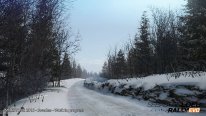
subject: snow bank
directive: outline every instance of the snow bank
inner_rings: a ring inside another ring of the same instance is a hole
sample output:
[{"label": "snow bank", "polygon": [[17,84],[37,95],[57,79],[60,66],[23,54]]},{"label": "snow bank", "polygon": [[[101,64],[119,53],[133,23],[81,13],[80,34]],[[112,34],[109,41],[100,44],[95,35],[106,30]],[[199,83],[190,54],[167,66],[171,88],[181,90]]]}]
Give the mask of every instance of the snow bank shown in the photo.
[{"label": "snow bank", "polygon": [[169,74],[153,75],[142,78],[134,78],[118,79],[114,79],[108,80],[104,82],[90,81],[92,80],[85,80],[84,85],[88,88],[103,92],[109,92],[123,96],[130,96],[136,99],[142,99],[165,104],[180,103],[196,102],[200,104],[205,106],[206,104],[204,103],[206,99],[205,97],[206,95],[206,72],[193,72],[185,71],[187,72],[173,73]]},{"label": "snow bank", "polygon": [[[119,80],[113,79],[109,80],[104,82],[104,83],[108,83],[115,86],[126,85],[127,89],[130,85],[131,86],[134,88],[143,87],[145,91],[153,88],[157,85],[165,84],[169,86],[169,85],[178,84],[190,84],[198,86],[201,90],[202,89],[206,90],[206,72],[202,72],[196,73],[198,72],[192,72],[188,71],[186,72],[182,72],[175,74],[177,73],[165,74],[158,74],[149,76],[142,78],[136,78],[118,79]],[[97,86],[103,84],[97,81],[89,80],[86,79],[86,82],[89,83],[95,83],[96,85]]]}]

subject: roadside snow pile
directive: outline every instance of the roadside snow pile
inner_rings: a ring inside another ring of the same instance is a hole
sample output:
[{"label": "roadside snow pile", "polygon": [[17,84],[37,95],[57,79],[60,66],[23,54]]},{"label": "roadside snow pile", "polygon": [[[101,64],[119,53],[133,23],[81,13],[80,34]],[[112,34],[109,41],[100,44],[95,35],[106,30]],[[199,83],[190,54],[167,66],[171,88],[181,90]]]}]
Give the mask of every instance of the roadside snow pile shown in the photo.
[{"label": "roadside snow pile", "polygon": [[86,79],[84,83],[85,87],[103,92],[109,92],[123,96],[131,96],[134,98],[138,99],[142,99],[165,104],[177,103],[190,102],[197,102],[198,104],[205,105],[206,103],[206,72],[195,72],[188,71],[184,72],[174,73],[169,74],[153,75],[142,78],[135,78],[117,79],[113,79],[102,82],[93,81],[89,80]]},{"label": "roadside snow pile", "polygon": [[43,92],[32,95],[26,98],[20,100],[9,106],[9,111],[8,115],[11,116],[52,116],[66,116],[71,115],[69,113],[73,116],[71,112],[68,113],[69,112],[64,112],[64,109],[71,109],[68,103],[68,89],[76,83],[83,79],[70,79],[68,80],[61,81],[61,83],[62,87],[50,87],[46,88]]}]

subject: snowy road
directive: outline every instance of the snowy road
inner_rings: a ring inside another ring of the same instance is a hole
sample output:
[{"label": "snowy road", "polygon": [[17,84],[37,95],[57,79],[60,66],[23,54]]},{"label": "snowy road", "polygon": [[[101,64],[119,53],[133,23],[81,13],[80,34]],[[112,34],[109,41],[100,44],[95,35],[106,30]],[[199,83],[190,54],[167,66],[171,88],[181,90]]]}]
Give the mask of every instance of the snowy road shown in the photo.
[{"label": "snowy road", "polygon": [[[76,109],[81,108],[79,109],[84,109],[84,112],[80,114],[82,114],[82,116],[131,116],[144,116],[155,115],[155,112],[150,112],[150,109],[143,106],[138,105],[129,101],[126,99],[115,96],[104,95],[100,93],[96,92],[92,90],[87,89],[83,87],[83,81],[78,81],[80,82],[75,83],[75,85],[71,86],[68,92],[68,96],[70,108]],[[76,116],[79,116],[79,113],[77,113]],[[75,116],[74,112],[73,115]]]},{"label": "snowy road", "polygon": [[[44,116],[48,115],[49,116],[154,116],[177,115],[177,114],[172,113],[169,114],[165,112],[155,112],[150,110],[153,108],[148,107],[142,102],[140,102],[136,100],[131,100],[131,99],[118,96],[109,95],[105,95],[89,89],[83,87],[83,79],[69,79],[71,80],[67,80],[63,81],[63,83],[64,87],[58,88],[53,88],[47,89],[47,91],[42,92],[41,95],[44,96],[44,99],[40,98],[35,100],[37,101],[35,102],[29,102],[28,98],[23,99],[17,102],[15,107],[12,104],[11,108],[20,108],[23,106],[25,110],[29,108],[35,110],[32,112],[22,112],[18,115],[17,115],[17,112],[11,112],[10,111],[9,116]],[[67,109],[75,111],[77,112],[73,112],[71,111],[69,112],[60,112],[55,109]],[[180,113],[182,114],[178,114],[178,116],[187,115],[189,113]],[[33,96],[37,96],[38,94],[37,95],[33,95]],[[190,115],[195,115],[193,114],[189,114]],[[77,111],[79,110],[80,112]]]}]

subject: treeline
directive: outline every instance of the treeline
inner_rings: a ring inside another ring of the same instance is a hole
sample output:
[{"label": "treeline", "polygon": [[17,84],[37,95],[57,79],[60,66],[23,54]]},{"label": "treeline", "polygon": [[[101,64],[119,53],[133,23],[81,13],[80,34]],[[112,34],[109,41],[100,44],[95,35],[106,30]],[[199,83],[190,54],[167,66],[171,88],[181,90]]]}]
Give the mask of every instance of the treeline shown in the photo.
[{"label": "treeline", "polygon": [[65,21],[64,23],[62,12],[64,12],[64,0],[0,0],[0,110],[6,107],[11,103],[16,100],[30,95],[34,93],[42,91],[49,81],[56,81],[59,83],[56,85],[60,86],[60,81],[65,73],[66,59],[71,57],[72,53],[75,53],[79,48],[79,38],[71,39],[71,32],[67,30]]},{"label": "treeline", "polygon": [[206,4],[205,0],[189,0],[184,10],[184,15],[179,16],[172,11],[165,11],[158,9],[152,9],[152,18],[148,18],[146,11],[143,13],[139,27],[137,33],[132,41],[122,49],[119,50],[115,49],[114,52],[110,52],[106,61],[103,66],[101,76],[107,78],[114,78],[137,77],[141,77],[153,74],[159,74],[176,72],[185,71],[206,71],[206,9]]},{"label": "treeline", "polygon": [[[61,73],[62,75],[61,74],[61,79],[77,78],[86,78],[94,76],[97,76],[97,74],[88,72],[87,71],[86,69],[82,68],[83,67],[74,60],[76,59],[70,58],[69,59],[68,54],[65,54],[63,60]],[[52,81],[54,85],[55,85],[54,81]]]}]

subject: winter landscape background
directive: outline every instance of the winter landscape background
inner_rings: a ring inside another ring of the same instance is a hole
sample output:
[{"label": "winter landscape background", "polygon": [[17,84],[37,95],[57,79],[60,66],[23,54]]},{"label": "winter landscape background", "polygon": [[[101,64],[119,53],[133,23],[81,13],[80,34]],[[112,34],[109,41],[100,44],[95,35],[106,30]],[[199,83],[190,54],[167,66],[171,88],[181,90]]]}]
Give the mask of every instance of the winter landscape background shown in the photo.
[{"label": "winter landscape background", "polygon": [[70,0],[0,0],[0,116],[37,116],[41,115],[60,116],[140,116],[156,115],[160,116],[165,115],[185,116],[192,115],[204,116],[206,113],[206,24],[206,4],[205,0],[147,0],[143,1],[137,0],[131,0],[127,1],[121,0],[107,0],[101,1],[89,0],[85,1],[81,0],[74,1]]}]

